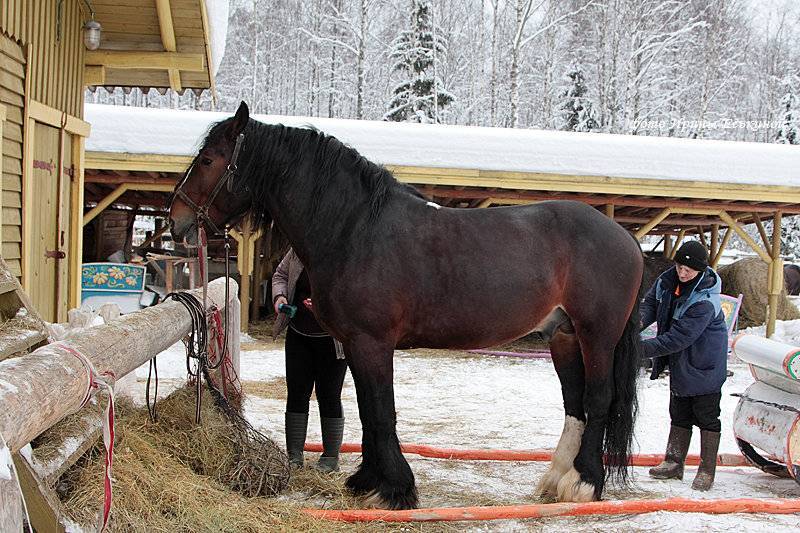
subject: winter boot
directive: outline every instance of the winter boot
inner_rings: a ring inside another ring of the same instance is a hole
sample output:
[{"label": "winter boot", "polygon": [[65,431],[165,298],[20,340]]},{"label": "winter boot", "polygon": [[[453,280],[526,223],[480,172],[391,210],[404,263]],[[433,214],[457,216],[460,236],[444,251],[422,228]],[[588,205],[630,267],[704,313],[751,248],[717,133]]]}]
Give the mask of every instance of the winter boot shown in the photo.
[{"label": "winter boot", "polygon": [[320,457],[316,467],[320,472],[327,473],[338,471],[339,467],[339,453],[343,437],[344,422],[345,418],[327,418],[321,417],[321,428],[323,449],[323,453]]},{"label": "winter boot", "polygon": [[718,449],[720,440],[720,433],[711,431],[701,430],[701,445],[700,464],[696,475],[692,484],[692,489],[700,491],[706,491],[710,489],[714,483]]},{"label": "winter boot", "polygon": [[308,413],[303,413],[285,412],[285,426],[286,448],[290,466],[295,467],[302,467],[304,463],[303,453],[306,437],[308,418]]},{"label": "winter boot", "polygon": [[692,430],[672,425],[670,430],[665,457],[662,463],[655,467],[649,470],[650,476],[656,479],[683,479],[684,468],[684,464],[691,438]]}]

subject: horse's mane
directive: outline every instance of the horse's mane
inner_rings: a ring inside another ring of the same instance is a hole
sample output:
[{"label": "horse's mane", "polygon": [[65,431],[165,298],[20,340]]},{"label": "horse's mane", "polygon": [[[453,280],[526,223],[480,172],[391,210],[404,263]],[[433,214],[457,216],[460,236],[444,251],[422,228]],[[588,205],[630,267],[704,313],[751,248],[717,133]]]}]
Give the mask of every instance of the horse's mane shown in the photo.
[{"label": "horse's mane", "polygon": [[[351,147],[311,126],[299,128],[268,124],[250,119],[244,131],[245,137],[238,163],[238,170],[233,186],[235,192],[251,194],[255,223],[260,224],[271,219],[265,211],[267,197],[282,194],[287,186],[308,188],[301,197],[311,197],[311,204],[295,207],[303,210],[310,226],[330,227],[342,218],[342,214],[352,212],[354,204],[361,204],[361,209],[368,210],[368,220],[373,221],[379,216],[392,193],[409,194],[425,199],[423,195],[412,186],[398,182],[387,169],[368,160]],[[211,126],[200,150],[219,143],[233,118],[228,118]],[[309,179],[300,179],[299,173],[313,168],[314,175]],[[339,176],[349,174],[355,179],[346,180]],[[323,196],[327,201],[321,203]]]}]

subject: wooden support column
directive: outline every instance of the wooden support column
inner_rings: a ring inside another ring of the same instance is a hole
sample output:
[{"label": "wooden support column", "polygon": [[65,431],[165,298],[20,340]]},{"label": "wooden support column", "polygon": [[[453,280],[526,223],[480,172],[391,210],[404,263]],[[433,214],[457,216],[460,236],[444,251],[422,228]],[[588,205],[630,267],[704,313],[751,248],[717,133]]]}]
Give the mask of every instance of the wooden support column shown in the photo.
[{"label": "wooden support column", "polygon": [[261,236],[262,230],[253,231],[251,219],[247,218],[242,222],[241,233],[234,230],[229,231],[237,242],[237,267],[239,271],[241,283],[240,302],[241,300],[241,327],[243,332],[247,332],[249,326],[250,298],[251,284],[250,277],[253,271],[254,261],[254,242]]},{"label": "wooden support column", "polygon": [[69,278],[70,282],[68,304],[69,309],[80,307],[81,297],[83,238],[83,217],[84,195],[85,163],[85,137],[75,136],[72,143],[73,176],[70,185],[70,212],[69,216],[70,236],[69,261]]},{"label": "wooden support column", "polygon": [[768,300],[767,315],[766,334],[767,338],[771,337],[775,331],[775,324],[777,316],[778,299],[782,291],[784,285],[782,260],[780,256],[781,237],[782,229],[782,214],[779,210],[774,216],[772,239],[770,271],[768,282]]},{"label": "wooden support column", "polygon": [[605,212],[606,216],[607,216],[613,220],[615,215],[615,205],[613,204],[606,204],[605,207]]},{"label": "wooden support column", "polygon": [[726,232],[720,244],[716,253],[712,259],[711,264],[710,264],[712,268],[716,269],[719,263],[728,244],[730,239],[734,232],[729,228]]},{"label": "wooden support column", "polygon": [[252,299],[251,303],[250,316],[253,320],[260,321],[260,306],[262,298],[263,263],[261,259],[261,256],[266,236],[262,235],[254,240],[253,279]]},{"label": "wooden support column", "polygon": [[719,224],[713,224],[711,228],[711,234],[709,252],[709,257],[711,258],[715,257],[717,252],[719,241]]},{"label": "wooden support column", "polygon": [[684,238],[686,233],[686,229],[681,229],[671,250],[670,254],[668,258],[671,260],[673,260],[677,251],[681,244]]},{"label": "wooden support column", "polygon": [[755,213],[752,214],[753,221],[756,226],[765,248],[770,248],[771,245],[764,227],[759,216]]},{"label": "wooden support column", "polygon": [[666,258],[670,258],[672,251],[672,236],[668,234],[665,234],[664,237],[663,256]]}]

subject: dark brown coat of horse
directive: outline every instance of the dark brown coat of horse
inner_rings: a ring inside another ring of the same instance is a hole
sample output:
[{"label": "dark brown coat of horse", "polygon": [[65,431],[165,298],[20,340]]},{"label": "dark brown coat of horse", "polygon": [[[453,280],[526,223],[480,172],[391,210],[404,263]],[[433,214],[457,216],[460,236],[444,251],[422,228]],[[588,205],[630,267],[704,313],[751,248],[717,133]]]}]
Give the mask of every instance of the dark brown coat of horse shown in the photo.
[{"label": "dark brown coat of horse", "polygon": [[[588,205],[575,202],[543,202],[535,205],[481,209],[449,209],[430,203],[340,141],[315,130],[264,124],[250,118],[243,102],[235,116],[212,127],[170,206],[174,237],[191,239],[198,224],[211,219],[216,226],[233,223],[249,213],[265,225],[271,220],[286,235],[308,271],[317,320],[343,344],[356,388],[363,431],[361,466],[346,482],[350,490],[367,496],[367,504],[406,509],[418,504],[414,477],[400,450],[397,434],[393,384],[393,350],[416,347],[472,349],[502,344],[536,330],[550,340],[553,361],[562,386],[566,423],[551,466],[536,491],[568,502],[600,499],[607,473],[626,479],[635,413],[635,384],[639,353],[638,295],[643,272],[640,246],[623,228]],[[243,139],[240,157],[233,158],[236,140]],[[197,207],[209,203],[208,211],[198,218]],[[220,189],[221,178],[232,181]]]}]

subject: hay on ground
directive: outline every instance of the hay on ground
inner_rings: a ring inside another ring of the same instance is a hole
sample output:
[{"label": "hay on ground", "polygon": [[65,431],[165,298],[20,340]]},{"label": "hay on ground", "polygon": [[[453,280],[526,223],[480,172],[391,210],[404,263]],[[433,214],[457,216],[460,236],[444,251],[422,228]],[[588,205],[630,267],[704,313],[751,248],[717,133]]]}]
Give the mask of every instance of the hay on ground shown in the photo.
[{"label": "hay on ground", "polygon": [[[740,294],[744,295],[739,316],[739,328],[763,325],[766,320],[768,265],[758,257],[743,259],[731,264],[719,268],[718,272],[722,280],[722,293],[736,297]],[[785,288],[778,297],[777,319],[782,320],[792,320],[800,318],[800,312],[795,305],[787,299]]]}]

